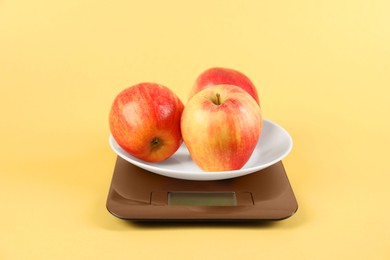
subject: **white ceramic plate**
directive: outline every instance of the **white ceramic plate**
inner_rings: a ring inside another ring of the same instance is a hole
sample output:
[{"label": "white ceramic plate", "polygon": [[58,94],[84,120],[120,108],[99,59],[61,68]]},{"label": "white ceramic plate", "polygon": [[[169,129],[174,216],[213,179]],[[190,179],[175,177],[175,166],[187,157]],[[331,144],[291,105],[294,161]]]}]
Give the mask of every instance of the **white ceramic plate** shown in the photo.
[{"label": "white ceramic plate", "polygon": [[169,177],[190,180],[219,180],[237,177],[252,173],[273,165],[284,158],[292,150],[292,140],[288,132],[278,125],[268,120],[263,119],[263,128],[260,139],[256,147],[249,160],[242,169],[232,171],[210,172],[206,172],[202,170],[192,161],[187,148],[184,143],[179,148],[172,156],[163,162],[151,163],[143,161],[134,157],[121,148],[111,135],[109,139],[110,145],[116,154],[127,161],[139,167],[151,172]]}]

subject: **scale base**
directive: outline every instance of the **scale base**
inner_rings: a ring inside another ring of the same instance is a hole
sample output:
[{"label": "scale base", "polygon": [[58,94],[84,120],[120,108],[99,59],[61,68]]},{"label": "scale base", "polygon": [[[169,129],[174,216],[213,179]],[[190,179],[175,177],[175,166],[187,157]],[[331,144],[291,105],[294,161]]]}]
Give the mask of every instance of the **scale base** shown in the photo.
[{"label": "scale base", "polygon": [[[290,217],[297,211],[298,205],[284,168],[281,161],[265,169],[245,176],[229,179],[213,181],[193,181],[170,178],[149,172],[131,164],[118,156],[115,167],[106,204],[108,211],[115,216],[122,219],[137,220],[214,220],[281,220]],[[210,197],[234,197],[234,203],[206,205],[213,200],[204,200],[199,205],[197,198]],[[174,194],[179,194],[179,200],[188,195],[193,197],[188,206],[183,202],[176,204],[172,198]]]}]

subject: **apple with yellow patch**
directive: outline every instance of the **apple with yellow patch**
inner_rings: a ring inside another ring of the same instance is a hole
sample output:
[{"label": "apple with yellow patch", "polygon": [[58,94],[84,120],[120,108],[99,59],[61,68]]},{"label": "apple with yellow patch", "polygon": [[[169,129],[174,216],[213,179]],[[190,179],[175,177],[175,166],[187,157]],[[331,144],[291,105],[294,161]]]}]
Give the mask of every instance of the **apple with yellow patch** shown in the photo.
[{"label": "apple with yellow patch", "polygon": [[242,89],[236,86],[230,85],[217,85],[205,89],[197,93],[190,99],[183,112],[181,122],[181,127],[183,139],[189,151],[191,157],[198,166],[205,171],[221,171],[238,170],[242,168],[250,158],[259,140],[262,128],[262,116],[260,107],[252,96]]},{"label": "apple with yellow patch", "polygon": [[125,89],[117,95],[111,107],[109,115],[109,122],[111,134],[116,141],[126,152],[139,159],[149,162],[158,162],[166,159],[175,153],[182,143],[182,137],[180,127],[180,121],[184,106],[180,99],[168,88],[162,85],[155,83],[145,82],[147,83],[141,83]]},{"label": "apple with yellow patch", "polygon": [[190,99],[197,93],[202,90],[209,87],[222,84],[229,85],[234,85],[240,87],[253,97],[260,106],[260,103],[257,90],[255,86],[249,78],[243,73],[237,70],[232,69],[228,68],[218,67],[214,67],[208,69],[204,71],[197,77],[193,86],[190,93],[189,98]]}]

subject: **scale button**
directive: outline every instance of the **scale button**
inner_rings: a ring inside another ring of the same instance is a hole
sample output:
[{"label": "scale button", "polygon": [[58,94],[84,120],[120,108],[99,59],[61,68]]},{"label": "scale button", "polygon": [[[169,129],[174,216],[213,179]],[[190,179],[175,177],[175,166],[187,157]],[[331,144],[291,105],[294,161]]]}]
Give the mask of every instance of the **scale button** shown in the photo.
[{"label": "scale button", "polygon": [[167,192],[165,191],[156,191],[151,193],[151,204],[157,206],[163,206],[167,205]]},{"label": "scale button", "polygon": [[254,204],[251,192],[238,192],[236,193],[237,205],[242,206],[253,206]]}]

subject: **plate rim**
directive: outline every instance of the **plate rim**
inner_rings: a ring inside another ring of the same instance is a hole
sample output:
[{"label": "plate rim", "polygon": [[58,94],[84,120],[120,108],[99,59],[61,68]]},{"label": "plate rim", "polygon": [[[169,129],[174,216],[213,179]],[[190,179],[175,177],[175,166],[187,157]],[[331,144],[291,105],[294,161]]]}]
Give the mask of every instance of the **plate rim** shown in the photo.
[{"label": "plate rim", "polygon": [[[110,132],[109,143],[113,151],[119,156],[123,159],[145,170],[161,175],[173,178],[189,180],[219,180],[226,179],[243,176],[254,172],[259,171],[272,165],[280,161],[288,155],[291,151],[293,147],[293,141],[290,135],[287,130],[286,130],[278,124],[270,120],[263,118],[263,124],[266,123],[270,124],[282,131],[286,136],[289,142],[288,148],[277,158],[267,163],[258,166],[254,166],[249,168],[242,168],[238,170],[222,171],[217,171],[207,172],[200,169],[197,171],[187,171],[171,169],[167,169],[163,168],[153,165],[146,164],[147,162],[143,163],[136,160],[124,155],[128,154],[130,156],[134,157],[126,152],[116,141]],[[118,147],[126,154],[122,154],[122,151],[117,151],[116,145]],[[187,149],[184,141],[180,146],[184,145],[186,150]],[[180,173],[180,177],[176,176],[172,176],[171,174],[175,175]],[[206,173],[199,176],[198,173]],[[197,177],[192,176],[197,174]]]}]

